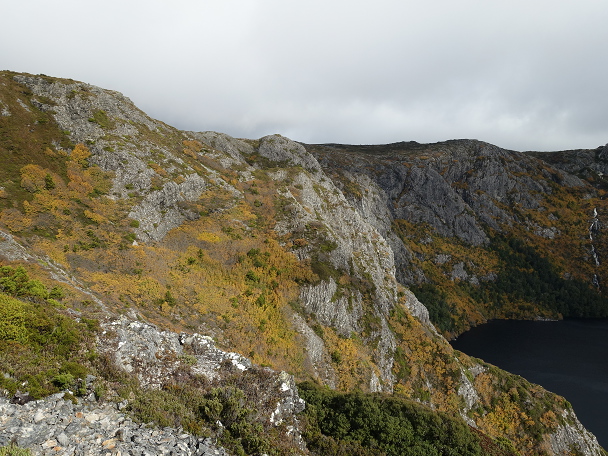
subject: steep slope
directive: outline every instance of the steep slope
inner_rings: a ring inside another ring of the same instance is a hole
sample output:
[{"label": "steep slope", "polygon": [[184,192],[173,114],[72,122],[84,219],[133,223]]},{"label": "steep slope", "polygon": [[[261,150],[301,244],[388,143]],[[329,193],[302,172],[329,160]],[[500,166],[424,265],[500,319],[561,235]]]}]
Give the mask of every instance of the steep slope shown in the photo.
[{"label": "steep slope", "polygon": [[[0,168],[0,223],[5,232],[2,265],[22,264],[31,275],[52,285],[60,281],[64,290],[57,312],[101,321],[96,350],[107,354],[102,365],[90,364],[105,385],[141,416],[167,425],[166,416],[175,418],[175,397],[202,397],[203,418],[176,422],[194,432],[209,432],[247,453],[264,450],[282,454],[280,432],[289,433],[292,451],[305,451],[298,441],[297,406],[291,407],[277,429],[271,405],[282,399],[280,392],[256,399],[269,382],[282,389],[281,375],[263,369],[269,367],[343,391],[380,392],[427,406],[430,414],[442,412],[478,429],[491,444],[515,448],[524,454],[568,454],[573,448],[588,455],[602,453],[593,436],[583,429],[565,400],[519,378],[454,351],[430,322],[428,310],[404,284],[423,284],[430,297],[445,285],[446,294],[456,290],[470,300],[461,305],[447,330],[459,329],[493,315],[504,315],[520,302],[508,303],[492,314],[488,303],[460,284],[498,283],[493,246],[503,226],[550,241],[547,211],[538,212],[550,192],[555,205],[574,202],[564,221],[578,210],[594,208],[596,191],[579,179],[528,158],[525,162],[498,148],[466,142],[438,146],[402,145],[403,156],[392,158],[393,151],[357,151],[345,146],[305,146],[275,134],[258,140],[240,140],[215,132],[182,132],[146,116],[121,94],[74,81],[0,72],[1,133],[0,158],[8,165]],[[240,364],[253,366],[243,378],[219,362],[217,379],[204,368],[207,358],[177,333],[211,336],[220,348],[249,358]],[[246,423],[236,420],[230,433],[222,434],[209,407],[227,407],[238,391],[250,400]],[[16,381],[4,387],[13,393],[20,375],[3,363],[1,369]],[[518,316],[554,312],[539,304]],[[249,440],[257,428],[268,438],[256,446]],[[500,197],[519,204],[518,219]],[[441,280],[444,270],[455,271],[454,281]],[[441,306],[430,305],[431,317],[442,315]],[[163,337],[137,319],[164,329]],[[577,198],[587,191],[595,192],[585,204]],[[576,222],[558,229],[578,229]],[[541,181],[532,173],[544,169]],[[144,351],[147,339],[156,347]],[[154,397],[153,407],[141,397]],[[134,380],[138,387],[121,388]],[[121,348],[134,346],[127,356]]]}]

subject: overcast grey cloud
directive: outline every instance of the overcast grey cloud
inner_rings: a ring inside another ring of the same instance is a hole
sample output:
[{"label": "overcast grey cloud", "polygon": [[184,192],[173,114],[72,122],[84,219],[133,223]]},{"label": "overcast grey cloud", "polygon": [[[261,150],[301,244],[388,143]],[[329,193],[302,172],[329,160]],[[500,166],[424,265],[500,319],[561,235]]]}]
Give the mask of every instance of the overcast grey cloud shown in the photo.
[{"label": "overcast grey cloud", "polygon": [[222,131],[234,136],[255,138],[275,132],[303,142],[382,143],[402,141],[432,142],[455,138],[475,138],[516,150],[556,150],[597,147],[608,142],[608,54],[604,49],[608,40],[608,3],[604,0],[553,1],[537,0],[428,0],[320,1],[294,2],[287,0],[107,0],[98,3],[78,0],[23,0],[2,5],[0,36],[0,68],[76,79],[123,92],[150,115],[182,129]]}]

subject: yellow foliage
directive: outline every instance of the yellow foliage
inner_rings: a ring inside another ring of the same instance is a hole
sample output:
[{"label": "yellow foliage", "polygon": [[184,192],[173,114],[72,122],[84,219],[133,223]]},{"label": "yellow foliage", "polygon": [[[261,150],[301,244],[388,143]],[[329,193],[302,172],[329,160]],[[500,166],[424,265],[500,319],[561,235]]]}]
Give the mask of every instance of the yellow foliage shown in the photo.
[{"label": "yellow foliage", "polygon": [[94,222],[98,224],[102,223],[106,221],[105,217],[101,216],[101,215],[91,211],[92,210],[85,209],[84,212],[85,217],[86,217]]},{"label": "yellow foliage", "polygon": [[197,140],[185,140],[181,142],[185,147],[194,151],[197,152],[201,151],[203,148],[203,146],[201,142]]},{"label": "yellow foliage", "polygon": [[540,419],[541,422],[545,427],[550,428],[555,427],[556,423],[558,423],[558,419],[556,414],[551,410],[549,410],[542,415]]},{"label": "yellow foliage", "polygon": [[514,431],[519,421],[519,417],[520,409],[512,402],[505,401],[501,404],[499,404],[483,418],[485,425],[484,427],[487,433],[491,436],[500,436],[515,437]]},{"label": "yellow foliage", "polygon": [[351,391],[356,388],[367,390],[369,387],[369,378],[372,370],[371,356],[367,346],[358,339],[351,338],[347,338],[340,336],[331,328],[323,327],[324,340],[333,362],[333,366],[338,378],[337,388],[346,391]]},{"label": "yellow foliage", "polygon": [[86,174],[80,165],[74,162],[69,162],[67,168],[67,174],[69,179],[68,188],[75,197],[82,197],[90,194],[93,190],[92,179],[91,181],[90,175]]},{"label": "yellow foliage", "polygon": [[27,200],[23,202],[24,211],[26,215],[32,215],[36,213],[36,207],[28,201]]},{"label": "yellow foliage", "polygon": [[24,201],[24,209],[27,214],[40,213],[44,212],[49,213],[55,213],[68,207],[69,202],[64,198],[62,198],[53,192],[47,191],[46,190],[41,192],[36,193],[31,203]]},{"label": "yellow foliage", "polygon": [[3,210],[0,214],[0,222],[7,227],[10,231],[14,232],[18,232],[30,227],[32,222],[31,218],[24,215],[18,210],[13,208]]},{"label": "yellow foliage", "polygon": [[36,251],[44,252],[48,257],[56,263],[63,265],[68,264],[66,256],[61,246],[54,242],[49,239],[40,237],[35,240],[33,246]]},{"label": "yellow foliage", "polygon": [[32,164],[28,164],[21,168],[21,186],[26,190],[33,193],[41,190],[45,188],[45,178],[48,173],[48,171],[38,165]]},{"label": "yellow foliage", "polygon": [[149,162],[148,164],[150,168],[151,168],[159,175],[163,177],[168,177],[168,173],[158,164],[154,162]]},{"label": "yellow foliage", "polygon": [[203,231],[197,237],[198,240],[213,243],[220,242],[220,237],[216,234],[211,232]]},{"label": "yellow foliage", "polygon": [[430,333],[413,317],[409,313],[406,307],[400,304],[391,317],[389,323],[395,332],[396,338],[399,342],[399,350],[402,354],[400,361],[396,356],[395,374],[401,376],[399,392],[407,397],[430,402],[439,410],[451,413],[457,413],[461,405],[457,391],[460,384],[460,365],[453,355],[452,349],[445,340],[435,337]]},{"label": "yellow foliage", "polygon": [[83,144],[77,144],[72,151],[70,155],[70,159],[75,162],[81,165],[85,164],[87,159],[89,158],[91,154],[87,147]]},{"label": "yellow foliage", "polygon": [[191,157],[196,159],[197,157],[197,156],[196,152],[188,148],[184,148],[186,149],[183,149],[184,154],[185,154]]}]

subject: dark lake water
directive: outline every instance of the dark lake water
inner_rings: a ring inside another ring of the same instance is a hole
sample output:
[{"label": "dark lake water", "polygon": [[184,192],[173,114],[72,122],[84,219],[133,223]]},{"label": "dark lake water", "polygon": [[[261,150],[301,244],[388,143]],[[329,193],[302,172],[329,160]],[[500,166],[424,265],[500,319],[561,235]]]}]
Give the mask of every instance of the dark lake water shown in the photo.
[{"label": "dark lake water", "polygon": [[472,329],[451,343],[454,348],[474,357],[480,358],[505,370],[520,375],[530,381],[541,385],[546,389],[563,396],[571,403],[579,419],[587,429],[594,433],[603,447],[608,449],[608,320],[587,320],[572,319],[556,322],[510,321],[493,321]]}]

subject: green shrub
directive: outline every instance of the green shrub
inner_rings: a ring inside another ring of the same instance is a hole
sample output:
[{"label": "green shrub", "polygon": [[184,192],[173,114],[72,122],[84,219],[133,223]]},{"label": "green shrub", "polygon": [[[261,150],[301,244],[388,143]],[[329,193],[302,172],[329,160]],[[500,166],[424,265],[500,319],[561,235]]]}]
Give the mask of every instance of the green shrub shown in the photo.
[{"label": "green shrub", "polygon": [[32,456],[31,450],[27,449],[21,448],[11,444],[11,445],[3,447],[0,448],[0,456]]},{"label": "green shrub", "polygon": [[252,261],[252,266],[259,268],[263,268],[268,267],[267,260],[270,256],[270,252],[261,252],[259,248],[255,248],[248,250],[247,255]]},{"label": "green shrub", "polygon": [[36,399],[76,385],[75,379],[86,377],[86,346],[92,338],[86,325],[80,324],[60,313],[57,309],[43,301],[24,302],[0,292],[0,372],[10,375],[0,375],[0,388],[5,388],[13,395],[18,388],[27,388],[30,394]]},{"label": "green shrub", "polygon": [[91,118],[88,118],[89,122],[96,123],[103,128],[114,128],[115,122],[108,117],[107,113],[103,110],[96,110]]},{"label": "green shrub", "polygon": [[130,409],[137,419],[148,423],[152,422],[162,426],[182,427],[196,435],[209,435],[214,431],[217,435],[220,443],[237,455],[264,454],[278,455],[270,443],[268,435],[261,423],[256,421],[258,413],[245,393],[241,388],[230,384],[230,380],[221,386],[210,388],[204,383],[200,385],[198,377],[191,377],[180,384],[167,384],[160,390],[146,390],[136,389],[135,394],[136,399],[129,404]]},{"label": "green shrub", "polygon": [[47,190],[51,190],[55,188],[56,185],[51,175],[50,174],[46,174],[45,177],[45,187]]},{"label": "green shrub", "polygon": [[39,280],[30,280],[27,272],[24,267],[20,266],[16,268],[9,266],[2,266],[0,269],[0,291],[9,295],[17,297],[35,297],[45,299],[49,297],[49,293],[44,285]]},{"label": "green shrub", "polygon": [[49,298],[53,299],[58,300],[62,299],[65,295],[64,291],[61,287],[57,286],[53,286],[48,295]]},{"label": "green shrub", "polygon": [[84,380],[87,375],[87,369],[82,365],[76,362],[72,361],[65,361],[60,368],[60,372],[66,375],[70,375],[74,379],[79,379]]},{"label": "green shrub", "polygon": [[55,376],[52,380],[53,385],[57,387],[62,390],[67,389],[74,384],[75,380],[74,376],[69,373],[62,373]]},{"label": "green shrub", "polygon": [[310,263],[312,271],[318,276],[319,280],[324,281],[329,281],[330,278],[334,278],[335,281],[341,276],[341,272],[332,265],[329,261],[325,261],[321,260],[316,255],[311,259],[311,263]]},{"label": "green shrub", "polygon": [[419,286],[411,286],[410,289],[425,306],[428,310],[430,319],[433,324],[442,331],[449,332],[454,331],[455,327],[454,320],[452,314],[454,307],[447,302],[447,295],[436,286],[430,283],[426,283]]},{"label": "green shrub", "polygon": [[[482,455],[479,439],[463,421],[443,413],[433,411],[417,403],[385,394],[343,393],[332,391],[307,382],[298,385],[300,396],[308,403],[305,412],[306,429],[304,435],[309,449],[319,455],[331,455],[354,454],[365,456],[370,455],[405,456]],[[345,447],[349,449],[347,453],[343,452]]]},{"label": "green shrub", "polygon": [[164,300],[168,305],[172,307],[176,305],[177,303],[176,299],[173,296],[170,291],[171,290],[167,290],[164,297]]},{"label": "green shrub", "polygon": [[260,277],[252,271],[248,271],[245,276],[246,280],[255,283],[259,283],[260,281]]},{"label": "green shrub", "polygon": [[338,247],[338,245],[335,241],[329,240],[325,240],[319,245],[319,249],[323,252],[330,252],[334,250]]}]

